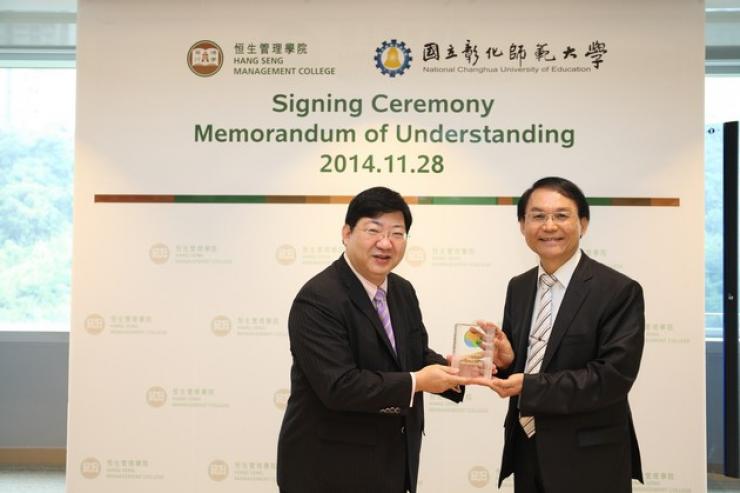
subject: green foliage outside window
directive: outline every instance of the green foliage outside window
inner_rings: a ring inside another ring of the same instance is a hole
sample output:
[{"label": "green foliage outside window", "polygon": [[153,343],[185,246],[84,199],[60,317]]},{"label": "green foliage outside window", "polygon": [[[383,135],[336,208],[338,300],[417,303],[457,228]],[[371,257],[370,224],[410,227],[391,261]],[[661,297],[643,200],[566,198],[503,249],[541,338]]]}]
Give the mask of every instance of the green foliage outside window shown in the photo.
[{"label": "green foliage outside window", "polygon": [[0,73],[0,329],[43,330],[47,328],[69,329],[72,226],[73,130],[74,71],[2,69]]},{"label": "green foliage outside window", "polygon": [[723,162],[723,133],[721,124],[705,126],[705,327],[708,336],[721,336],[723,303],[722,297],[723,287]]}]

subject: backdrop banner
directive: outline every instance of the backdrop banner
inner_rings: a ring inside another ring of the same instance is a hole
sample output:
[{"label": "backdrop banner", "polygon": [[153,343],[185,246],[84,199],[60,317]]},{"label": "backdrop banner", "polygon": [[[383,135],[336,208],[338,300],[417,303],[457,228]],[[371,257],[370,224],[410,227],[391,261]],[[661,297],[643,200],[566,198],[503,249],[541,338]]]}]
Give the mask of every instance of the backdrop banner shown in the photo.
[{"label": "backdrop banner", "polygon": [[[593,205],[591,224],[582,244],[586,254],[640,281],[646,298],[646,345],[640,374],[630,396],[647,481],[634,491],[695,493],[706,491],[703,295],[703,3],[692,0],[519,2],[489,1],[338,2],[170,1],[123,2],[80,0],[72,319],[67,483],[69,492],[276,492],[276,441],[290,390],[287,314],[298,288],[342,253],[340,232],[349,198],[365,188],[384,184],[402,193],[412,205],[414,221],[405,259],[396,270],[416,286],[432,347],[444,355],[452,351],[454,323],[486,318],[500,323],[508,279],[536,265],[536,257],[525,245],[516,219],[515,200],[534,180],[547,175],[565,176],[580,185]],[[506,402],[487,388],[470,388],[461,406],[428,395],[419,489],[423,492],[495,491],[500,462]]]}]

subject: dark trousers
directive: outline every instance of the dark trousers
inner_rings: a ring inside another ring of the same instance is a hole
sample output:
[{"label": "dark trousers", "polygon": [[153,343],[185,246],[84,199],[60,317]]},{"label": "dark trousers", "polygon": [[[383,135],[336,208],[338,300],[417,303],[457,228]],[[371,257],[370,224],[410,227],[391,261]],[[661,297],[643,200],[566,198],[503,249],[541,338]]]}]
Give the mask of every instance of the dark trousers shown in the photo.
[{"label": "dark trousers", "polygon": [[543,483],[538,458],[536,447],[537,434],[528,439],[521,426],[516,426],[514,442],[514,489],[515,493],[546,493]]}]

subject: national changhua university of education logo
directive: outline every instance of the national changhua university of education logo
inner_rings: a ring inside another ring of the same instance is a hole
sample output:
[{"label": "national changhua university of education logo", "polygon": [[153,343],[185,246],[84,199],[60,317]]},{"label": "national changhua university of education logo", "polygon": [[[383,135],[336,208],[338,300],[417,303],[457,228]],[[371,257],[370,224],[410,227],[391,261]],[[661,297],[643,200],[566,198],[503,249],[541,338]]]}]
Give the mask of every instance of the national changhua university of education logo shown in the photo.
[{"label": "national changhua university of education logo", "polygon": [[393,38],[392,40],[383,42],[375,51],[374,61],[375,65],[382,74],[387,75],[392,78],[404,74],[406,70],[410,68],[412,59],[411,51],[404,42],[400,42]]},{"label": "national changhua university of education logo", "polygon": [[212,41],[208,40],[201,40],[192,45],[189,50],[187,56],[187,63],[191,71],[195,74],[201,77],[208,77],[214,75],[221,69],[223,62],[223,52],[219,45]]}]

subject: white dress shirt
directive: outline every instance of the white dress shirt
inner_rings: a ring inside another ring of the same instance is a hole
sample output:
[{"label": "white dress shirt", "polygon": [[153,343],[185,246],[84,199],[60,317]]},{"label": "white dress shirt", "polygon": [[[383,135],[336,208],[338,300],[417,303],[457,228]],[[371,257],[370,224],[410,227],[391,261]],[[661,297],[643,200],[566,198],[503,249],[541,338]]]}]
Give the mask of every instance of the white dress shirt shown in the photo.
[{"label": "white dress shirt", "polygon": [[[552,314],[551,323],[554,325],[561,304],[565,293],[576,268],[581,258],[582,254],[579,248],[574,255],[552,274],[557,280],[551,288],[552,292]],[[531,324],[530,329],[530,335],[535,330],[536,318],[540,308],[540,300],[543,293],[547,288],[540,280],[541,275],[546,273],[540,262],[538,269],[537,282],[537,291],[534,304]],[[551,332],[551,330],[546,333],[544,337],[548,342]]]}]

